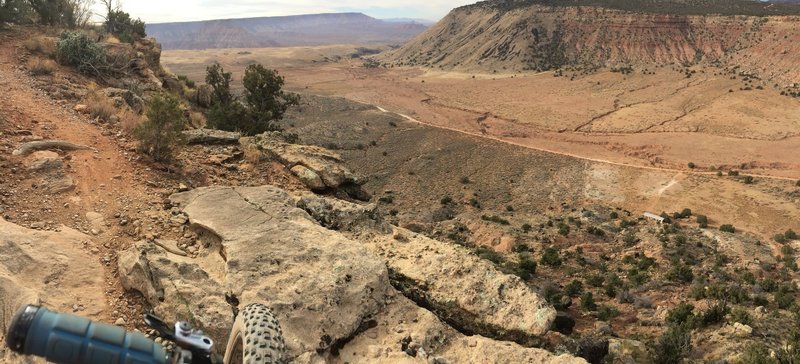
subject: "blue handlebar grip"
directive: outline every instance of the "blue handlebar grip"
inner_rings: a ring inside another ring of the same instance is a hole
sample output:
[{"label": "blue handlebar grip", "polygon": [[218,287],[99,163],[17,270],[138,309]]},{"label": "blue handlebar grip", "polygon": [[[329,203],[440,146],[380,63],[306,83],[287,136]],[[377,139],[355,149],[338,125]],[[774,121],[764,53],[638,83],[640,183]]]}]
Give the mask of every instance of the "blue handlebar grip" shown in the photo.
[{"label": "blue handlebar grip", "polygon": [[169,358],[164,348],[139,333],[128,332],[123,328],[93,321],[73,315],[54,312],[34,305],[27,305],[21,309],[14,318],[6,338],[9,348],[18,353],[25,355],[33,355],[45,358],[49,362],[64,364],[167,364]]}]

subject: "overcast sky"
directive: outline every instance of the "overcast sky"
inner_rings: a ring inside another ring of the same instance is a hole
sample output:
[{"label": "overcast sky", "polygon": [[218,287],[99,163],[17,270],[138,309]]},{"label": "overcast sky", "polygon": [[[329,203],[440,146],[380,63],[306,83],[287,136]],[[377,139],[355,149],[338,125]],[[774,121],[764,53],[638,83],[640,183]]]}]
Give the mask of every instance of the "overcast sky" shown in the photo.
[{"label": "overcast sky", "polygon": [[[477,2],[477,0],[323,0],[280,0],[274,1],[240,0],[122,0],[123,10],[131,14],[132,18],[140,18],[147,23],[152,23],[250,17],[291,15],[338,12],[361,12],[377,18],[421,18],[431,20],[438,20],[448,13],[452,8]],[[95,13],[103,13],[102,7],[97,3]]]}]

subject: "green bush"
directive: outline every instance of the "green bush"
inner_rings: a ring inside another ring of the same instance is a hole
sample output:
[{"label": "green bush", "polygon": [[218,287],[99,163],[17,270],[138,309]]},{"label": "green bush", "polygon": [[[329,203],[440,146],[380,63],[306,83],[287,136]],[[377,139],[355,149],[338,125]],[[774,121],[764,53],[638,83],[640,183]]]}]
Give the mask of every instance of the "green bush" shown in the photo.
[{"label": "green bush", "polygon": [[731,311],[731,322],[737,322],[746,325],[752,325],[753,321],[752,317],[747,310],[742,308],[738,307]]},{"label": "green bush", "polygon": [[494,222],[503,225],[510,225],[510,222],[507,220],[495,215],[483,215],[482,214],[481,219],[485,221]]},{"label": "green bush", "polygon": [[105,24],[105,28],[107,32],[112,34],[117,37],[120,41],[127,43],[131,43],[146,36],[145,27],[145,23],[140,19],[132,19],[129,14],[121,10],[113,10],[107,13]]},{"label": "green bush", "polygon": [[666,278],[672,281],[676,281],[686,283],[690,283],[694,278],[694,276],[691,268],[683,264],[677,263],[679,264],[673,264],[669,271],[666,274]]},{"label": "green bush", "polygon": [[667,313],[666,322],[670,324],[680,325],[687,324],[691,324],[693,320],[694,316],[693,309],[694,311],[694,306],[688,303],[682,302],[674,308]]},{"label": "green bush", "polygon": [[580,296],[583,291],[583,286],[582,282],[576,279],[571,282],[565,286],[564,290],[565,294],[572,297],[576,297]]},{"label": "green bush", "polygon": [[82,32],[65,31],[61,33],[59,39],[56,43],[56,54],[57,60],[61,63],[75,67],[80,73],[99,75],[101,71],[106,65],[106,55],[105,50],[98,45],[95,41],[86,34]]},{"label": "green bush", "polygon": [[514,273],[526,281],[535,275],[537,267],[537,263],[534,261],[526,257],[522,257],[516,267]]},{"label": "green bush", "polygon": [[601,305],[598,309],[596,315],[597,319],[601,321],[607,321],[612,318],[617,317],[621,314],[619,310],[612,306],[606,305]]},{"label": "green bush", "polygon": [[180,108],[179,100],[174,96],[166,94],[155,94],[148,103],[148,108],[146,112],[146,120],[138,126],[134,131],[134,135],[140,142],[139,150],[144,153],[150,155],[155,161],[163,161],[168,160],[171,156],[173,146],[182,141],[182,136],[181,132],[185,125],[184,115]]},{"label": "green bush", "polygon": [[689,327],[685,325],[672,325],[659,338],[652,347],[653,361],[656,364],[671,364],[680,363],[691,351],[691,331]]},{"label": "green bush", "polygon": [[522,225],[522,228],[523,232],[527,233],[528,232],[532,229],[532,226],[530,224],[526,223]]},{"label": "green bush", "polygon": [[207,68],[206,83],[212,87],[212,106],[207,116],[209,126],[216,129],[230,131],[238,131],[245,135],[254,135],[268,131],[281,129],[275,122],[282,119],[284,114],[288,107],[299,103],[299,98],[295,95],[282,92],[284,81],[274,70],[268,70],[259,64],[251,65],[246,68],[243,80],[245,91],[245,103],[239,103],[230,91],[231,73],[225,71],[217,62]]},{"label": "green bush", "polygon": [[449,196],[445,196],[440,200],[440,204],[443,205],[448,205],[452,203],[453,203],[453,199]]},{"label": "green bush", "polygon": [[701,314],[700,320],[703,326],[708,326],[724,322],[725,318],[729,311],[727,303],[723,302],[718,302],[710,307]]},{"label": "green bush", "polygon": [[612,211],[610,215],[610,219],[616,219],[620,216],[619,215],[616,211]]},{"label": "green bush", "polygon": [[499,253],[490,248],[485,247],[481,246],[476,249],[476,253],[482,258],[490,261],[496,264],[501,264],[504,260],[503,256]]},{"label": "green bush", "polygon": [[735,227],[733,225],[729,224],[725,224],[720,226],[719,230],[725,232],[731,233],[735,233],[736,231]]},{"label": "green bush", "polygon": [[560,267],[563,262],[560,256],[558,249],[552,247],[548,247],[545,251],[543,255],[540,260],[541,264],[553,267]]},{"label": "green bush", "polygon": [[588,291],[581,295],[581,300],[580,307],[585,311],[596,311],[597,309],[597,305],[594,300],[593,297],[592,293]]},{"label": "green bush", "polygon": [[785,238],[789,240],[797,240],[798,238],[798,236],[796,232],[791,229],[788,229],[784,234]]},{"label": "green bush", "polygon": [[748,345],[745,349],[740,359],[741,364],[780,364],[775,358],[770,357],[770,350],[763,343],[755,342]]},{"label": "green bush", "polygon": [[708,226],[708,219],[706,215],[697,215],[697,222],[701,228],[707,228]]}]

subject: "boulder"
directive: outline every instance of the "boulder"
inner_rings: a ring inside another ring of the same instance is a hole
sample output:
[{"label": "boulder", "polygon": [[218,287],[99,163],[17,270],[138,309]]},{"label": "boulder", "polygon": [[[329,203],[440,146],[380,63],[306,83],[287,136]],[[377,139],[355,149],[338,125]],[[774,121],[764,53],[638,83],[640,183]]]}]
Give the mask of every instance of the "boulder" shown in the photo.
[{"label": "boulder", "polygon": [[393,285],[407,296],[425,305],[443,317],[449,317],[452,325],[492,338],[522,342],[535,343],[537,338],[548,331],[556,317],[556,310],[517,276],[502,273],[489,262],[470,253],[466,248],[437,241],[409,231],[400,229],[405,241],[396,240],[392,234],[378,234],[364,239],[365,245],[386,260]]},{"label": "boulder", "polygon": [[323,197],[309,193],[306,193],[294,198],[296,206],[302,209],[312,216],[322,226],[332,230],[343,230],[351,232],[355,232],[376,231],[388,234],[392,232],[391,226],[386,223],[376,204],[370,204],[362,205],[331,198]]},{"label": "boulder", "polygon": [[351,184],[360,185],[364,182],[357,176],[344,166],[344,162],[338,154],[322,147],[307,145],[291,144],[280,140],[268,133],[257,136],[254,141],[257,145],[261,146],[267,155],[280,162],[290,169],[300,165],[313,172],[319,176],[324,184],[328,188],[335,189],[344,184]]},{"label": "boulder", "polygon": [[186,139],[187,144],[238,144],[241,137],[241,133],[223,131],[212,129],[194,129],[183,131],[183,134]]},{"label": "boulder", "polygon": [[374,321],[374,325],[340,349],[340,362],[359,363],[510,363],[527,363],[586,364],[585,360],[568,355],[556,355],[545,350],[536,348],[527,348],[512,342],[497,341],[478,335],[467,336],[455,330],[429,311],[418,306],[407,298],[397,294],[393,301]]},{"label": "boulder", "polygon": [[62,150],[67,151],[91,149],[90,147],[60,140],[43,140],[39,141],[34,141],[25,143],[12,152],[12,155],[17,156],[26,156],[36,151],[49,150]]},{"label": "boulder", "polygon": [[233,320],[235,308],[254,302],[264,303],[272,308],[281,323],[290,354],[296,356],[309,352],[323,352],[350,339],[384,307],[386,295],[391,289],[386,268],[380,259],[365,248],[336,232],[324,228],[303,210],[295,207],[295,202],[285,191],[270,186],[245,188],[217,187],[196,189],[171,196],[170,201],[189,217],[190,226],[199,236],[200,248],[195,259],[169,253],[152,242],[139,242],[134,249],[121,253],[119,259],[120,278],[124,287],[141,292],[157,313],[170,320],[180,317],[191,317],[204,324],[203,329],[217,341],[224,343]]},{"label": "boulder", "polygon": [[60,156],[57,153],[49,151],[38,151],[33,153],[30,157],[26,159],[24,163],[29,171],[42,172],[61,170],[63,167],[63,163]]},{"label": "boulder", "polygon": [[608,341],[608,353],[612,360],[612,364],[629,364],[648,363],[652,362],[646,345],[639,341],[615,338],[610,338]]},{"label": "boulder", "polygon": [[[79,305],[85,308],[80,314],[95,319],[106,307],[106,301],[102,289],[86,289],[86,287],[104,287],[104,270],[98,260],[90,255],[84,246],[90,237],[67,227],[61,227],[59,232],[31,230],[0,219],[0,298],[0,322],[8,323],[19,306],[30,303],[37,304],[44,304],[47,308],[64,312],[73,312],[74,305]],[[5,332],[5,328],[0,326],[0,335]]]},{"label": "boulder", "polygon": [[291,168],[291,172],[300,179],[302,183],[312,190],[324,190],[326,186],[319,175],[317,173],[302,165],[297,165]]}]

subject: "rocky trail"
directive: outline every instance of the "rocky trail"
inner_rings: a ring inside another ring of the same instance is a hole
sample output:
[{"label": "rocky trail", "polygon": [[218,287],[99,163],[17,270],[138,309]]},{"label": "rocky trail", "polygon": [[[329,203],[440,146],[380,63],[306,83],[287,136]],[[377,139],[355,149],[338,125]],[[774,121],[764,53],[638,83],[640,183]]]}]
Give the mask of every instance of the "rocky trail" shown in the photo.
[{"label": "rocky trail", "polygon": [[[7,238],[13,231],[22,236],[26,233],[59,243],[56,250],[26,240],[26,248],[7,259],[23,257],[36,261],[39,269],[60,272],[64,281],[73,283],[50,294],[26,296],[28,303],[41,303],[53,308],[111,322],[129,322],[142,311],[136,298],[125,293],[118,282],[115,264],[117,252],[131,245],[134,238],[124,231],[133,216],[157,204],[159,194],[145,183],[156,179],[148,170],[135,162],[133,152],[125,148],[124,139],[99,126],[87,116],[73,111],[74,104],[63,101],[55,101],[35,86],[35,81],[20,67],[25,58],[21,53],[23,36],[0,33],[0,85],[3,89],[0,99],[0,165],[4,177],[0,180],[1,208],[5,221],[0,229]],[[0,265],[0,278],[11,279],[13,285],[30,288],[29,282],[14,282],[14,278],[4,277],[4,271]],[[14,248],[13,239],[1,246],[8,250]],[[5,308],[24,302],[2,302]],[[44,139],[59,142],[41,144]],[[24,146],[45,150],[25,150]],[[4,312],[5,319],[14,312]],[[4,301],[15,298],[4,295]],[[86,147],[73,148],[69,145]]]}]

